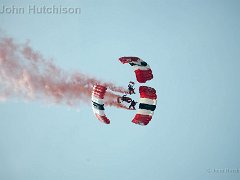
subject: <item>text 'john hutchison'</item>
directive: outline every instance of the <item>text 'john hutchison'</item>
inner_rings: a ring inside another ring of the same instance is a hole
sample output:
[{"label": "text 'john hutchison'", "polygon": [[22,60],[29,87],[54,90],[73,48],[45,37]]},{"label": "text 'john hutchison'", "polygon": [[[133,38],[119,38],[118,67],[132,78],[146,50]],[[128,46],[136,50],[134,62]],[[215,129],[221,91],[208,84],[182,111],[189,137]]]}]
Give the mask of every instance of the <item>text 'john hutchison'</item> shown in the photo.
[{"label": "text 'john hutchison'", "polygon": [[64,7],[60,5],[61,6],[54,6],[56,5],[48,6],[42,6],[30,5],[27,7],[18,7],[13,5],[9,6],[2,5],[1,7],[0,5],[0,14],[80,14],[81,12],[81,8],[77,7]]}]

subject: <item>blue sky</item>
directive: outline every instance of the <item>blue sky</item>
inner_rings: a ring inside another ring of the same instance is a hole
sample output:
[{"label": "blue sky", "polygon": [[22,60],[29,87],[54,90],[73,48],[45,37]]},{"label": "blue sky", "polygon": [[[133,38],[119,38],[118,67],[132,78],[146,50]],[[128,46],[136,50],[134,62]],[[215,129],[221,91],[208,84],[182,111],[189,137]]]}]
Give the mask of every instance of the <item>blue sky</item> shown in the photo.
[{"label": "blue sky", "polygon": [[239,153],[240,149],[239,117],[240,67],[240,10],[240,2],[236,0],[213,0],[209,1],[185,0],[180,1],[174,0],[164,1],[160,0],[122,1],[113,0],[93,1],[82,0],[78,2],[72,1],[20,1],[9,1],[1,0],[0,5],[11,5],[28,7],[28,5],[44,6],[59,5],[70,7],[81,7],[81,14],[75,15],[47,15],[42,14],[34,15],[24,14],[18,15],[0,14],[1,29],[9,36],[13,37],[18,42],[23,43],[29,40],[34,49],[41,52],[46,58],[53,58],[56,64],[69,72],[76,70],[107,81],[111,81],[123,86],[135,78],[130,66],[119,63],[117,59],[121,56],[139,56],[151,65],[155,79],[147,84],[156,88],[158,95],[158,105],[153,119],[146,128],[131,123],[135,112],[107,107],[106,112],[111,121],[110,125],[101,124],[93,115],[90,105],[84,104],[77,110],[61,105],[52,105],[46,104],[40,100],[35,102],[25,102],[20,99],[11,100],[0,103],[0,179],[7,180],[30,180],[34,179],[45,180],[85,179],[90,180],[101,179],[108,180],[117,179],[126,180],[165,179],[169,180],[184,179],[197,179],[236,180],[240,178],[240,173],[217,173],[217,169],[240,169]]}]

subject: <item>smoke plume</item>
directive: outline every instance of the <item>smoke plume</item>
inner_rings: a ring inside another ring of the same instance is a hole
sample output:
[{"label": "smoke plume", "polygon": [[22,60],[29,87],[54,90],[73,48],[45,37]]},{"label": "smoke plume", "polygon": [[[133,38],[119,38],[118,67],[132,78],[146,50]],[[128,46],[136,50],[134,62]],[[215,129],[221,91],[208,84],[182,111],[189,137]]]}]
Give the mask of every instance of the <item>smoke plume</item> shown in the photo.
[{"label": "smoke plume", "polygon": [[65,104],[71,106],[77,106],[83,103],[91,103],[91,95],[92,89],[95,84],[100,84],[105,86],[112,91],[106,92],[106,105],[122,108],[126,108],[120,104],[115,100],[120,96],[112,92],[123,93],[127,93],[125,88],[116,86],[112,83],[102,82],[94,78],[92,78],[79,72],[70,73],[66,72],[57,66],[50,60],[45,59],[41,54],[35,51],[27,44],[21,44],[15,43],[13,39],[9,38],[1,38],[0,41],[0,100],[5,100],[11,98],[20,98],[30,100],[42,100],[49,103]]}]

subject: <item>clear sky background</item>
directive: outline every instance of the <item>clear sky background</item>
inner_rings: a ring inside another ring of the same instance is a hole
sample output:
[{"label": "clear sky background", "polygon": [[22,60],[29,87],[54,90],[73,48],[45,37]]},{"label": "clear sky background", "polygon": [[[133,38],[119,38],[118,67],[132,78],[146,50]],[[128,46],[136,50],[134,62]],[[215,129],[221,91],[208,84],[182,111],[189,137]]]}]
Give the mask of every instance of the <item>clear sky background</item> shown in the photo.
[{"label": "clear sky background", "polygon": [[191,180],[201,180],[205,179],[218,180],[240,180],[240,173],[216,173],[213,169],[240,169],[240,163],[240,110],[240,79],[240,1],[236,0],[131,0],[103,0],[99,1],[83,0],[76,2],[72,0],[58,1],[41,0],[31,1],[14,1],[0,0],[0,5],[13,5],[27,8],[30,5],[43,6],[60,5],[68,7],[81,7],[81,15],[32,15],[26,14],[18,15],[0,14],[0,28],[8,35],[20,43],[30,40],[31,46],[48,58],[53,58],[56,64],[69,72],[76,70],[125,87],[129,81],[136,79],[130,65],[123,65],[117,61],[120,56],[139,56],[151,65],[154,75],[154,80],[147,84],[156,88],[158,96],[158,105],[153,118],[149,125],[144,127],[130,123],[136,112],[107,107],[106,112],[111,121],[110,125],[101,124],[94,116],[90,105],[82,104],[78,110],[70,108],[64,105],[49,105],[40,100],[35,102],[25,102],[20,99],[10,100],[0,103],[0,180],[7,180],[114,180],[176,180],[180,179]]}]

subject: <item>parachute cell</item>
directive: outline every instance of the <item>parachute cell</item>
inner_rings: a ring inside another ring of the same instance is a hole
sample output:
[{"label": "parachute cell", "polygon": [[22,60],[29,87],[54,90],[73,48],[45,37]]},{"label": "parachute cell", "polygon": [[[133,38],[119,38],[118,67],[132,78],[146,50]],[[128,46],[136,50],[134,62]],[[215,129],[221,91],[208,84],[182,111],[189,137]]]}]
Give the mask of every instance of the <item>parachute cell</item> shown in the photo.
[{"label": "parachute cell", "polygon": [[134,69],[135,75],[136,73],[136,78],[139,83],[145,83],[145,82],[150,80],[154,78],[153,77],[152,71],[150,67],[146,62],[141,59],[137,57],[122,57],[118,59],[124,64],[129,63]]},{"label": "parachute cell", "polygon": [[156,91],[154,88],[146,86],[140,86],[139,89],[140,97],[139,104],[139,108],[137,111],[137,113],[132,121],[133,123],[141,125],[147,125],[151,120],[154,113],[155,108],[156,110],[157,98]]},{"label": "parachute cell", "polygon": [[97,119],[106,124],[109,124],[110,122],[110,121],[106,116],[104,112],[105,108],[104,110],[104,101],[103,101],[107,88],[104,86],[98,85],[94,85],[92,93],[92,105],[93,113],[94,111],[96,118],[97,116]]}]

